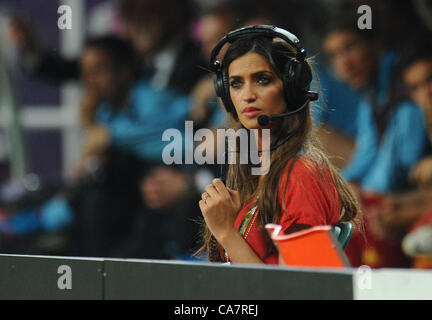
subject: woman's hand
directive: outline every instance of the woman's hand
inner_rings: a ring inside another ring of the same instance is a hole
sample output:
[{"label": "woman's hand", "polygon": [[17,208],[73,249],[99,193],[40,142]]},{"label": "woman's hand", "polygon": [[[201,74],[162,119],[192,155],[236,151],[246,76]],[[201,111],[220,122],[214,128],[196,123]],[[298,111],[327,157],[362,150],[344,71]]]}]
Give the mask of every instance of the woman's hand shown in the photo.
[{"label": "woman's hand", "polygon": [[199,205],[203,216],[207,225],[211,232],[220,243],[223,243],[224,239],[228,238],[229,236],[237,233],[234,224],[237,215],[241,208],[241,204],[239,192],[226,187],[220,179],[214,179],[211,185],[206,186],[206,191],[202,195],[202,200],[199,201]]},{"label": "woman's hand", "polygon": [[238,213],[241,208],[241,204],[239,192],[226,187],[220,179],[214,179],[211,185],[207,186],[206,191],[202,195],[202,200],[200,200],[199,205],[206,223],[210,231],[219,243],[225,249],[229,256],[231,261],[235,263],[246,263],[263,264],[263,262],[256,254],[245,240],[235,228],[234,223]]}]

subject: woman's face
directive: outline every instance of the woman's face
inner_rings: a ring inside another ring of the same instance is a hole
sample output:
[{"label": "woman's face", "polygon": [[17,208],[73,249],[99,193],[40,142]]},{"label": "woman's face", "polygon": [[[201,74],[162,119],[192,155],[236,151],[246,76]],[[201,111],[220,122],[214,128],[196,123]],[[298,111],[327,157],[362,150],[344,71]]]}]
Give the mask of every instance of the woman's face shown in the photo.
[{"label": "woman's face", "polygon": [[245,128],[250,129],[264,128],[259,125],[257,120],[260,115],[267,115],[284,113],[286,106],[283,94],[283,85],[282,81],[277,75],[266,58],[256,53],[250,52],[231,62],[228,69],[228,73],[230,89],[230,95],[240,121]]}]

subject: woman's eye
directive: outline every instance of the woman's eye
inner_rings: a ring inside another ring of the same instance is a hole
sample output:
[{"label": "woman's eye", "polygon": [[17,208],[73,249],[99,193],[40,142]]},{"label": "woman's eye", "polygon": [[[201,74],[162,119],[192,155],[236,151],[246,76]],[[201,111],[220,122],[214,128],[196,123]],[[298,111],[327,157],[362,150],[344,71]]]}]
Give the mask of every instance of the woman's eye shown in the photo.
[{"label": "woman's eye", "polygon": [[231,81],[230,85],[232,88],[236,88],[240,87],[241,83],[242,82],[238,80],[234,80],[232,81]]},{"label": "woman's eye", "polygon": [[259,83],[262,84],[269,84],[271,82],[271,78],[267,77],[260,77],[258,80]]}]

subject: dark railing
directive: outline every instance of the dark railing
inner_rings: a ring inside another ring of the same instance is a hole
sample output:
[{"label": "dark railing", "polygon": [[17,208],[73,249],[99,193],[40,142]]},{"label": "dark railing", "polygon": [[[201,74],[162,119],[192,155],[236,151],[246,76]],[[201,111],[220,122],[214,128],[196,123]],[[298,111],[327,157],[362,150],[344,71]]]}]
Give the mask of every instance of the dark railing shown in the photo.
[{"label": "dark railing", "polygon": [[309,270],[279,267],[239,265],[230,265],[196,262],[150,260],[110,259],[38,256],[0,255],[0,299],[137,299],[212,300],[239,299],[243,300],[256,299],[272,300],[277,299],[353,299],[352,280],[352,269],[342,270]]},{"label": "dark railing", "polygon": [[0,255],[0,299],[135,299],[158,300],[271,300],[306,299],[432,299],[432,270],[386,269],[371,269],[367,267],[339,269],[313,269],[250,265],[231,265],[197,262],[150,260],[87,258],[44,256]]}]

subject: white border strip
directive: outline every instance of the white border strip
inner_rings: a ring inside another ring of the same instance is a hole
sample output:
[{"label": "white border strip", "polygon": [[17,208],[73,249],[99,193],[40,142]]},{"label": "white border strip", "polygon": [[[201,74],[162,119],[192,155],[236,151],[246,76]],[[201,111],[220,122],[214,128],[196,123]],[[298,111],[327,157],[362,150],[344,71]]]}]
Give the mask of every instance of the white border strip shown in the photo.
[{"label": "white border strip", "polygon": [[371,269],[367,267],[360,267],[353,275],[353,295],[355,300],[432,300],[432,270],[406,269]]}]

